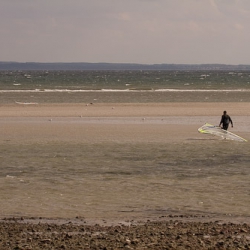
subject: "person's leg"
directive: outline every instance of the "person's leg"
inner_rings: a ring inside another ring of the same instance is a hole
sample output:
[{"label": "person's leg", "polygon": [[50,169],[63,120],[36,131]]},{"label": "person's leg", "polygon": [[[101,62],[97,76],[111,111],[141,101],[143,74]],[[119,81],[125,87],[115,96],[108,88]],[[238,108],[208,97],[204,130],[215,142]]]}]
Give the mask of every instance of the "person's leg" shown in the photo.
[{"label": "person's leg", "polygon": [[228,124],[224,124],[223,127],[224,130],[227,130],[228,128]]}]

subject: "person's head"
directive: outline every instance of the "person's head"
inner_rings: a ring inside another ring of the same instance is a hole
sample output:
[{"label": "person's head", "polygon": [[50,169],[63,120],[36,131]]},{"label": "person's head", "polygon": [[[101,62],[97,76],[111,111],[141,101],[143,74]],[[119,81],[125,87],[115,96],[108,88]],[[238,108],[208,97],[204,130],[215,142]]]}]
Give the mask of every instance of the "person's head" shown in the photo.
[{"label": "person's head", "polygon": [[224,111],[223,114],[226,115],[227,113],[227,111]]}]

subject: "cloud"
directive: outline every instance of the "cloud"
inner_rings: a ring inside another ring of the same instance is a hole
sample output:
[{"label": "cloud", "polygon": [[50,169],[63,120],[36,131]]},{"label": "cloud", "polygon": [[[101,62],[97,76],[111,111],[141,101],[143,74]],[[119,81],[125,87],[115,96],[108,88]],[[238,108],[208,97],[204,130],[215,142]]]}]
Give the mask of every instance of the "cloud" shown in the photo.
[{"label": "cloud", "polygon": [[129,13],[125,12],[121,13],[118,13],[118,19],[124,21],[131,21],[131,17]]},{"label": "cloud", "polygon": [[217,3],[216,4],[215,0],[209,0],[210,3],[212,8],[216,11],[214,12],[220,13]]}]

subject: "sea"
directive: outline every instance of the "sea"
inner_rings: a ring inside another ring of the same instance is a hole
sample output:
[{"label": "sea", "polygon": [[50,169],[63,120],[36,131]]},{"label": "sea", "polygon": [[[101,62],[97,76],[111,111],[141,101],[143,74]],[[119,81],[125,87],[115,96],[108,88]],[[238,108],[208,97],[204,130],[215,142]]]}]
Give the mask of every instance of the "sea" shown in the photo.
[{"label": "sea", "polygon": [[[165,140],[146,142],[142,140],[120,141],[101,140],[97,141],[63,142],[58,141],[14,143],[7,141],[0,141],[0,206],[1,218],[17,217],[52,218],[78,218],[111,220],[155,218],[171,214],[188,215],[199,214],[203,216],[222,216],[250,218],[250,143],[215,139],[202,140],[185,138],[174,142],[166,138]],[[250,71],[92,71],[34,71],[0,71],[0,106],[13,104],[86,103],[153,103],[176,102],[210,102],[239,102],[246,103],[250,102]],[[247,114],[239,118],[243,132],[249,136],[250,130],[250,121]],[[0,117],[0,125],[4,122],[5,117]]]}]

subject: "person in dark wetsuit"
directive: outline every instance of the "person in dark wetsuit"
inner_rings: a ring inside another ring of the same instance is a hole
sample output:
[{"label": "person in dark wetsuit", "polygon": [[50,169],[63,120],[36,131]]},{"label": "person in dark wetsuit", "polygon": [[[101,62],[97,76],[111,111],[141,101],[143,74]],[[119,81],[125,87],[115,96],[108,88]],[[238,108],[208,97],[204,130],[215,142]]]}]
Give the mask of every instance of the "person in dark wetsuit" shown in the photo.
[{"label": "person in dark wetsuit", "polygon": [[222,116],[221,119],[219,126],[221,126],[222,123],[222,129],[227,130],[230,122],[232,127],[233,127],[233,123],[231,118],[230,117],[227,113],[228,112],[224,111]]}]

